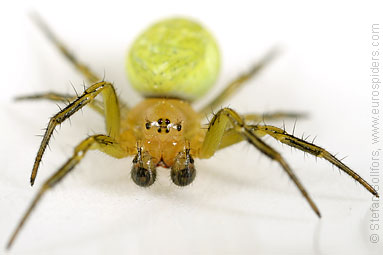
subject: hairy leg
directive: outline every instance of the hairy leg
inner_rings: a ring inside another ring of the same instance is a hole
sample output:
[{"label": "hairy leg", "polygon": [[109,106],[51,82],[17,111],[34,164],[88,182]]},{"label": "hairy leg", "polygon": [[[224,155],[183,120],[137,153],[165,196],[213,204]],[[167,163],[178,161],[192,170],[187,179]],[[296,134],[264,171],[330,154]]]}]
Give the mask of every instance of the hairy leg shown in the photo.
[{"label": "hairy leg", "polygon": [[95,83],[102,80],[95,73],[89,69],[86,65],[79,61],[77,59],[68,49],[56,36],[46,23],[45,23],[39,15],[35,13],[34,12],[31,16],[32,19],[42,31],[46,36],[54,45],[73,65],[90,83]]},{"label": "hairy leg", "polygon": [[[246,123],[254,123],[254,122],[258,123],[267,121],[271,121],[288,118],[292,118],[296,119],[301,118],[305,118],[307,115],[303,113],[281,112],[270,112],[272,113],[258,114],[247,114],[243,115],[243,117]],[[235,144],[241,142],[245,139],[242,135],[237,132],[232,128],[225,131],[218,149],[222,149]]]},{"label": "hairy leg", "polygon": [[207,105],[200,110],[200,114],[209,114],[213,110],[222,105],[222,103],[236,93],[245,83],[247,81],[254,77],[257,74],[266,66],[268,65],[270,61],[274,58],[277,53],[277,49],[272,49],[257,63],[251,67],[249,71],[241,75],[234,80],[229,83],[224,90]]},{"label": "hairy leg", "polygon": [[311,154],[319,158],[323,158],[340,169],[346,173],[358,182],[363,186],[376,197],[379,197],[377,191],[360,176],[343,163],[333,155],[326,150],[312,143],[308,142],[303,139],[298,138],[288,133],[283,129],[268,125],[252,125],[251,128],[258,136],[269,135],[274,138],[283,143],[300,150]]},{"label": "hairy leg", "polygon": [[55,173],[47,180],[44,183],[37,194],[20,221],[10,238],[7,244],[7,249],[11,248],[12,245],[15,239],[29,217],[31,213],[39,202],[44,194],[50,189],[60,182],[84,157],[87,152],[91,149],[96,149],[102,151],[111,156],[117,158],[122,158],[128,156],[126,151],[112,138],[108,136],[104,135],[95,135],[89,137],[81,142],[74,150],[73,156]]},{"label": "hairy leg", "polygon": [[[78,71],[86,78],[88,82],[93,83],[97,83],[104,79],[102,79],[97,75],[86,65],[78,60],[75,55],[73,55],[62,41],[60,41],[53,31],[49,27],[37,13],[31,14],[31,18],[37,25],[46,36],[52,43],[66,58],[76,69]],[[120,100],[120,106],[127,110],[130,108]]]},{"label": "hairy leg", "polygon": [[[15,99],[16,101],[33,100],[40,100],[45,99],[47,100],[60,102],[69,103],[77,99],[78,96],[74,95],[63,94],[52,92],[48,92],[46,93],[36,94],[21,96],[16,97]],[[104,111],[103,107],[102,102],[101,102],[97,100],[93,100],[89,105],[92,109],[99,113],[99,114],[104,115]]]},{"label": "hairy leg", "polygon": [[63,122],[87,104],[91,103],[96,96],[101,93],[103,97],[104,101],[104,107],[106,122],[106,127],[108,134],[114,139],[118,139],[120,130],[119,128],[120,122],[120,113],[119,104],[112,84],[108,82],[101,82],[94,84],[84,91],[85,92],[74,101],[68,105],[58,113],[51,118],[49,122],[39,149],[33,167],[30,181],[32,186],[33,185],[37,174],[38,168],[40,164],[42,157],[51,137],[55,127]]},{"label": "hairy leg", "polygon": [[[229,108],[224,108],[214,115],[213,119],[210,121],[208,130],[198,156],[200,158],[210,158],[219,148],[223,137],[227,130],[232,130],[238,134],[268,157],[273,160],[279,163],[280,165],[289,176],[316,214],[320,217],[320,213],[318,208],[313,201],[306,190],[292,170],[280,154],[260,139],[249,126],[245,124],[243,117],[238,114],[233,110]],[[227,128],[232,127],[232,129]]]},{"label": "hairy leg", "polygon": [[251,122],[252,122],[273,121],[283,119],[294,119],[303,118],[307,117],[307,114],[303,113],[290,112],[276,111],[278,112],[273,112],[260,114],[252,113],[243,115],[246,123]]}]

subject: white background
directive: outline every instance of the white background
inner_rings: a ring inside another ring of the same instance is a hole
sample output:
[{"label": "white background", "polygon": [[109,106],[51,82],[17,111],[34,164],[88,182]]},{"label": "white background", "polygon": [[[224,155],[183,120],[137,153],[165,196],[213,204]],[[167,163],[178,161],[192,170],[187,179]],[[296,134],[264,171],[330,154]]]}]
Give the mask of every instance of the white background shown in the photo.
[{"label": "white background", "polygon": [[[223,56],[222,71],[217,85],[202,102],[207,102],[231,79],[246,69],[274,45],[280,45],[284,52],[260,76],[253,80],[226,104],[242,113],[280,110],[310,113],[308,120],[298,120],[295,134],[317,135],[316,143],[341,157],[349,156],[343,161],[368,180],[371,154],[370,101],[371,23],[379,23],[383,27],[382,4],[378,1],[366,1],[361,5],[344,2],[328,3],[244,1],[161,1],[94,1],[0,2],[0,75],[1,79],[0,110],[1,157],[0,180],[0,254],[6,241],[39,187],[71,154],[74,146],[89,134],[103,132],[103,120],[95,113],[86,108],[60,127],[46,153],[34,188],[29,187],[30,172],[41,138],[34,135],[41,134],[50,116],[57,112],[58,107],[49,102],[30,102],[16,103],[11,99],[16,95],[46,91],[72,93],[71,83],[81,91],[83,80],[58,53],[28,18],[28,12],[35,11],[41,14],[78,57],[117,86],[119,94],[132,106],[141,99],[128,85],[124,71],[124,57],[128,46],[139,32],[158,19],[174,15],[186,15],[201,21],[217,37]],[[327,163],[267,139],[287,160],[317,203],[322,213],[322,219],[318,219],[281,168],[244,142],[218,153],[210,160],[196,160],[197,178],[192,185],[181,189],[171,183],[168,169],[159,169],[157,182],[148,189],[137,187],[130,178],[131,159],[115,160],[99,152],[90,152],[79,166],[59,185],[45,196],[25,226],[10,253],[21,254],[367,254],[382,253],[383,232],[380,231],[381,242],[373,246],[369,240],[369,228],[371,196],[364,188]],[[294,120],[286,120],[286,129],[292,132]],[[283,126],[281,120],[274,125]]]}]

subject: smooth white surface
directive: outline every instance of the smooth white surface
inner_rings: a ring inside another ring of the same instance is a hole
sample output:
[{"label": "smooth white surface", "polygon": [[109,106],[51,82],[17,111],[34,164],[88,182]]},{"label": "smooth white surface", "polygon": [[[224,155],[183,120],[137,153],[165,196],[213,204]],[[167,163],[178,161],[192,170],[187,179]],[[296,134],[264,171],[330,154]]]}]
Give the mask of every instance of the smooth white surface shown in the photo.
[{"label": "smooth white surface", "polygon": [[[344,162],[369,181],[368,170],[370,163],[370,98],[371,26],[373,22],[383,24],[381,12],[383,5],[378,1],[365,1],[363,5],[355,5],[348,2],[319,2],[314,5],[304,2],[233,1],[226,3],[215,1],[104,1],[26,2],[2,3],[0,8],[1,54],[0,71],[1,83],[0,132],[2,136],[0,179],[0,247],[4,247],[7,239],[41,184],[71,155],[73,147],[86,136],[103,131],[103,119],[87,108],[59,128],[44,158],[34,188],[29,187],[29,175],[41,138],[36,136],[59,108],[49,102],[32,102],[16,103],[11,100],[16,95],[45,91],[72,92],[71,83],[81,92],[83,80],[27,18],[28,11],[38,11],[75,54],[106,79],[114,82],[120,94],[133,106],[141,98],[128,86],[124,71],[124,56],[127,47],[141,30],[159,18],[174,15],[186,15],[200,20],[216,35],[224,59],[219,83],[202,102],[212,98],[231,79],[247,68],[274,45],[280,45],[284,51],[278,59],[226,104],[242,113],[279,110],[302,111],[310,114],[310,119],[298,121],[295,134],[317,135],[316,143],[341,157],[349,156]],[[382,240],[375,246],[369,242],[369,228],[371,196],[366,190],[328,163],[303,154],[267,139],[269,143],[282,152],[318,205],[323,217],[319,220],[280,167],[244,143],[218,153],[210,160],[196,161],[197,178],[190,187],[180,188],[172,184],[167,169],[160,170],[157,182],[148,189],[137,187],[130,179],[131,159],[116,160],[97,152],[90,152],[76,170],[42,200],[18,238],[10,254],[218,254],[382,254]],[[286,129],[292,132],[294,121],[286,120]]]}]

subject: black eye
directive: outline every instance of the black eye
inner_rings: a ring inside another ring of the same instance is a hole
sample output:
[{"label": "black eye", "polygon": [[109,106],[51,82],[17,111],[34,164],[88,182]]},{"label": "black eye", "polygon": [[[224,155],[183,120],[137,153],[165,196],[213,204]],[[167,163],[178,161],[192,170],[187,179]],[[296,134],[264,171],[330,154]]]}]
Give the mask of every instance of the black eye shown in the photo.
[{"label": "black eye", "polygon": [[163,122],[162,118],[161,118],[157,121],[158,123],[159,124],[161,125]]},{"label": "black eye", "polygon": [[168,119],[165,120],[166,125],[169,125],[170,124],[170,120]]},{"label": "black eye", "polygon": [[177,130],[180,131],[181,131],[182,127],[181,124],[177,124]]},{"label": "black eye", "polygon": [[145,125],[146,129],[150,129],[151,125],[148,121]]}]

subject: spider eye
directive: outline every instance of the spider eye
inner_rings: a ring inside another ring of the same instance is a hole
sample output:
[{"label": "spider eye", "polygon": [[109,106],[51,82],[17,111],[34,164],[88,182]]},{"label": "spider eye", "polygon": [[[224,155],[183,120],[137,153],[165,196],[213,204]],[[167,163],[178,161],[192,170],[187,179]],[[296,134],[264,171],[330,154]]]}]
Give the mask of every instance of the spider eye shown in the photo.
[{"label": "spider eye", "polygon": [[171,178],[174,184],[178,185],[179,186],[185,186],[190,184],[194,180],[196,175],[196,171],[194,165],[194,161],[190,154],[188,150],[185,151],[187,152],[180,152],[177,156],[173,165],[171,169]]},{"label": "spider eye", "polygon": [[150,129],[151,127],[151,125],[148,121],[145,125],[146,130],[147,129]]},{"label": "spider eye", "polygon": [[143,187],[147,187],[153,184],[156,178],[156,168],[153,162],[153,158],[147,153],[146,152],[143,156],[140,151],[133,160],[133,166],[131,172],[131,177],[136,184]]},{"label": "spider eye", "polygon": [[177,124],[177,131],[181,131],[182,127],[181,124]]}]

